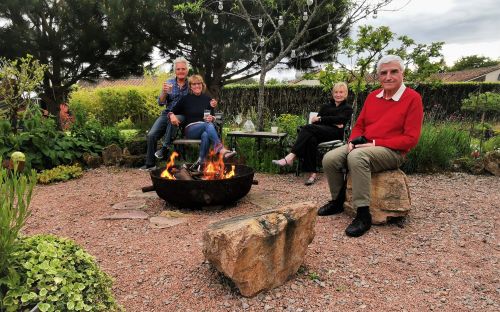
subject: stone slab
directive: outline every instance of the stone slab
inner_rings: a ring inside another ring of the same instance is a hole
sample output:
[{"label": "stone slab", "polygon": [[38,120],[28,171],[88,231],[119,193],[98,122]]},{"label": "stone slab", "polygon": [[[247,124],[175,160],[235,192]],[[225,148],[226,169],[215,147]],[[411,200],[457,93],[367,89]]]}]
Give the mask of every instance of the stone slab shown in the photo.
[{"label": "stone slab", "polygon": [[268,209],[277,207],[280,203],[280,200],[278,195],[277,197],[275,193],[274,193],[263,191],[255,191],[251,190],[246,196],[245,199],[246,201],[251,203],[263,209]]},{"label": "stone slab", "polygon": [[108,216],[103,217],[102,219],[107,220],[111,220],[130,219],[147,219],[150,217],[149,216],[146,212],[138,210],[129,210],[127,211],[121,211]]},{"label": "stone slab", "polygon": [[118,210],[140,210],[147,207],[146,204],[145,199],[138,199],[136,200],[130,200],[123,202],[117,203],[112,206],[113,209]]},{"label": "stone slab", "polygon": [[149,192],[142,192],[142,190],[135,190],[130,192],[129,192],[127,197],[130,198],[139,198],[154,199],[159,198],[155,191]]},{"label": "stone slab", "polygon": [[186,222],[186,218],[175,218],[167,217],[158,216],[154,217],[151,217],[149,221],[150,221],[150,227],[160,229],[167,228],[184,223]]}]

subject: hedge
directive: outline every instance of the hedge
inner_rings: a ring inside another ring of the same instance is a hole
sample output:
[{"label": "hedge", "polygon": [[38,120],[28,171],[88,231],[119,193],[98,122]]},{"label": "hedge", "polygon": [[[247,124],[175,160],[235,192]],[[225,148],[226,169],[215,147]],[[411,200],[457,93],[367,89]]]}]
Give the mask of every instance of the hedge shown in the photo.
[{"label": "hedge", "polygon": [[[424,104],[424,111],[436,113],[438,118],[443,118],[455,114],[466,114],[460,110],[462,99],[467,98],[470,93],[491,91],[492,92],[500,92],[500,83],[476,83],[417,84],[406,84],[410,87],[414,88],[422,95]],[[329,92],[323,91],[321,86],[300,86],[279,85],[275,86],[266,86],[266,110],[264,113],[270,116],[278,115],[286,113],[300,115],[305,115],[309,112],[318,110],[319,106],[326,102],[329,97]],[[226,115],[232,116],[240,112],[244,112],[248,111],[250,107],[256,107],[258,98],[258,85],[234,85],[223,87],[221,94],[221,107]],[[371,88],[359,96],[359,103],[363,103],[368,93],[378,87],[372,85]],[[354,95],[350,91],[348,101],[352,102]],[[498,114],[487,116],[491,119],[499,118]]]},{"label": "hedge", "polygon": [[[146,86],[126,86],[91,89],[83,89],[72,93],[69,102],[70,108],[82,107],[93,115],[105,125],[112,125],[121,120],[129,117],[136,126],[149,127],[159,115],[163,107],[158,106],[156,100],[161,87],[148,85]],[[420,84],[407,84],[422,94],[424,105],[424,111],[437,119],[443,119],[456,114],[469,116],[474,113],[461,112],[461,105],[462,99],[467,98],[470,93],[479,92],[500,92],[500,83],[470,83]],[[268,118],[286,113],[305,116],[309,111],[317,111],[319,106],[329,100],[329,92],[324,92],[320,86],[274,85],[265,87],[266,105],[264,115]],[[239,113],[248,113],[257,108],[258,94],[258,85],[228,85],[221,90],[219,109],[227,116],[235,116]],[[377,87],[372,85],[369,90],[359,95],[359,103],[363,103],[369,91]],[[498,119],[499,113],[488,114],[488,120]],[[352,103],[354,95],[350,92],[348,100]],[[362,105],[358,105],[361,110]]]}]

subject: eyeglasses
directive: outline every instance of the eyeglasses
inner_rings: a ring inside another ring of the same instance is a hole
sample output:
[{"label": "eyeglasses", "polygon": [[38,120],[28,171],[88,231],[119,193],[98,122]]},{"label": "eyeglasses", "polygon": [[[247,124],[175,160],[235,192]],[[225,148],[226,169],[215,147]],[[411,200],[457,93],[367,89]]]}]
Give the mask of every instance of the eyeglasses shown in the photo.
[{"label": "eyeglasses", "polygon": [[201,86],[203,84],[201,83],[191,83],[191,86],[197,86],[197,85]]}]

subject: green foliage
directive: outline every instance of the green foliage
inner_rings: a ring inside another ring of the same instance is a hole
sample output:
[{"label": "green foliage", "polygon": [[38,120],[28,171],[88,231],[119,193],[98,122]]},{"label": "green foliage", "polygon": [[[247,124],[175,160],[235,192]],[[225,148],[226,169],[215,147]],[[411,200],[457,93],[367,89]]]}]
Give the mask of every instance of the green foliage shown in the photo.
[{"label": "green foliage", "polygon": [[[327,64],[324,70],[319,73],[319,80],[324,92],[330,93],[332,89],[334,84],[338,82],[346,82],[354,80],[350,76],[350,74],[346,70],[338,69],[334,68],[332,64]],[[360,89],[362,90],[366,89],[366,83],[364,79],[360,84]]]},{"label": "green foliage", "polygon": [[120,310],[112,294],[112,280],[107,274],[100,270],[94,258],[71,240],[49,235],[37,235],[32,237],[22,238],[18,249],[12,253],[9,259],[9,271],[6,277],[2,279],[8,289],[2,299],[3,306],[7,312],[22,311],[29,310],[38,304],[38,310],[43,311],[115,311]]},{"label": "green foliage", "polygon": [[43,184],[47,184],[60,181],[66,181],[72,179],[81,177],[84,174],[82,169],[79,165],[75,165],[69,166],[61,165],[54,168],[47,170],[45,170],[38,174],[37,179],[39,183]]},{"label": "green foliage", "polygon": [[8,155],[13,151],[22,151],[26,156],[26,166],[40,170],[53,167],[62,164],[68,164],[82,157],[85,152],[93,153],[96,149],[93,143],[67,134],[58,130],[54,119],[42,117],[39,109],[34,107],[27,110],[25,115],[22,121],[23,131],[14,134],[8,127],[5,127],[5,121],[0,121],[0,157]]},{"label": "green foliage", "polygon": [[116,127],[108,126],[103,126],[99,120],[92,116],[85,113],[80,107],[75,110],[75,121],[70,128],[72,136],[81,140],[93,143],[93,147],[96,152],[100,152],[104,147],[114,143],[121,145],[122,141],[120,135],[120,131]]},{"label": "green foliage", "polygon": [[483,93],[473,93],[469,94],[468,98],[462,100],[462,110],[474,112],[485,113],[500,113],[500,92],[485,92]]},{"label": "green foliage", "polygon": [[288,134],[286,138],[287,145],[292,145],[295,141],[298,135],[297,131],[298,127],[306,124],[307,122],[303,116],[294,115],[288,114],[283,114],[278,117],[278,126],[280,132],[287,132]]},{"label": "green foliage", "polygon": [[487,152],[491,151],[498,150],[500,149],[500,136],[498,135],[489,139],[485,142],[483,144],[483,152]]},{"label": "green foliage", "polygon": [[478,68],[483,67],[487,67],[496,65],[500,64],[500,60],[494,60],[488,57],[481,56],[475,55],[471,55],[469,56],[461,57],[460,59],[455,62],[453,66],[448,70],[453,71],[458,71],[462,70]]},{"label": "green foliage", "polygon": [[29,52],[42,63],[48,65],[43,87],[44,96],[50,112],[56,115],[60,103],[64,102],[71,86],[81,80],[92,80],[104,76],[115,78],[132,74],[141,74],[145,62],[149,61],[153,43],[141,28],[143,17],[134,5],[124,5],[123,1],[98,1],[90,0],[68,1],[2,1],[0,8],[0,47],[0,56],[17,57]]},{"label": "green foliage", "polygon": [[424,123],[420,139],[416,147],[407,154],[407,159],[401,168],[407,173],[424,172],[440,170],[446,170],[450,168],[453,160],[470,155],[471,150],[470,143],[470,139],[467,131],[455,125],[447,123]]},{"label": "green foliage", "polygon": [[[33,170],[26,175],[17,172],[17,165],[15,165],[14,171],[9,171],[0,165],[0,257],[0,277],[7,273],[8,264],[8,260],[12,252],[16,249],[18,236],[20,230],[23,226],[27,218],[30,214],[29,206],[33,189],[36,183],[36,172]],[[0,311],[2,306],[1,301],[3,297],[4,280],[0,278],[0,289],[3,293],[0,293]],[[0,156],[0,164],[3,162]]]},{"label": "green foliage", "polygon": [[13,133],[17,131],[17,114],[20,109],[32,104],[31,94],[36,91],[42,80],[44,72],[48,66],[42,64],[32,56],[28,54],[27,56],[10,61],[4,58],[0,57],[0,100],[8,106],[4,111],[0,109],[0,116],[4,115],[10,119]]},{"label": "green foliage", "polygon": [[441,51],[444,42],[434,42],[428,45],[426,44],[419,44],[407,36],[399,36],[398,39],[401,43],[400,47],[395,49],[391,49],[386,52],[388,54],[395,54],[400,56],[405,62],[405,81],[410,81],[418,83],[423,82],[437,82],[437,78],[434,78],[430,75],[437,73],[445,68],[445,64],[442,52]]},{"label": "green foliage", "polygon": [[90,90],[84,89],[71,93],[69,103],[70,108],[74,111],[78,111],[95,118],[102,124],[106,126],[110,126],[129,118],[135,128],[148,128],[164,108],[157,104],[157,97],[161,88],[161,82],[159,86],[155,86],[151,84],[141,87],[133,87],[131,86],[100,88]]}]

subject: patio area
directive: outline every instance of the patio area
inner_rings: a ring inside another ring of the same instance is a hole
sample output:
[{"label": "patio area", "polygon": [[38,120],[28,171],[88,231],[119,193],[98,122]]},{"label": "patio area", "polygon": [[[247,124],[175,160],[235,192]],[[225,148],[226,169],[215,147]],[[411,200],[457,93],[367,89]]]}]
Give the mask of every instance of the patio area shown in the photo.
[{"label": "patio area", "polygon": [[177,216],[182,222],[163,228],[154,227],[148,219],[131,219],[113,220],[103,219],[116,212],[112,205],[141,197],[140,188],[152,184],[148,174],[137,170],[109,167],[87,171],[81,179],[45,186],[37,186],[32,202],[32,214],[24,229],[24,234],[51,233],[73,239],[97,259],[102,269],[115,279],[113,290],[118,301],[128,311],[327,311],[340,310],[389,311],[480,311],[498,311],[500,282],[498,249],[499,209],[500,196],[494,190],[500,189],[500,178],[491,176],[476,176],[460,173],[408,176],[412,200],[412,211],[409,218],[402,224],[375,226],[363,237],[356,239],[346,237],[343,231],[352,219],[346,215],[317,218],[316,236],[305,257],[305,263],[297,275],[283,286],[249,299],[245,298],[205,262],[202,253],[202,233],[210,223],[227,218],[290,203],[311,200],[321,205],[329,199],[325,176],[312,187],[303,186],[303,178],[292,174],[282,175],[256,174],[259,185],[253,185],[250,193],[234,206],[223,209],[171,212],[176,209],[157,198],[146,198],[142,210],[150,217],[168,214]]}]

